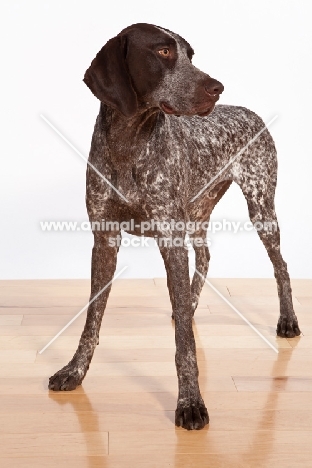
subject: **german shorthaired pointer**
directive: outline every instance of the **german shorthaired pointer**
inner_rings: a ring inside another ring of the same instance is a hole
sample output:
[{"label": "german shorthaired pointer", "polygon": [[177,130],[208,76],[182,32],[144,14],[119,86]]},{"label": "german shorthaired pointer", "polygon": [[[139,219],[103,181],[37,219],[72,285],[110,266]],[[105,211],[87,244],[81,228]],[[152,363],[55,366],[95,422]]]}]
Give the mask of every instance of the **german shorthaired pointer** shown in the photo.
[{"label": "german shorthaired pointer", "polygon": [[[179,389],[175,422],[186,429],[200,429],[209,422],[208,413],[199,390],[195,343],[192,327],[192,319],[208,269],[209,253],[206,243],[195,245],[197,271],[190,286],[187,250],[179,240],[185,239],[186,229],[176,229],[177,224],[167,224],[172,220],[186,226],[187,222],[207,222],[214,207],[234,181],[240,186],[247,201],[250,218],[253,223],[275,223],[277,229],[261,229],[258,233],[273,264],[280,303],[280,315],[277,326],[277,336],[292,337],[301,334],[293,307],[289,275],[280,251],[280,236],[274,206],[274,196],[277,172],[276,152],[274,143],[262,120],[254,113],[242,107],[215,104],[223,90],[223,85],[192,65],[193,49],[183,38],[163,28],[147,24],[135,24],[125,29],[105,45],[96,56],[85,74],[84,81],[101,103],[93,134],[89,160],[128,201],[123,200],[91,167],[87,167],[87,208],[91,222],[99,222],[103,219],[120,222],[134,219],[136,225],[153,219],[158,222],[156,231],[152,229],[144,234],[153,237],[171,239],[171,244],[162,243],[159,248],[165,264],[169,292],[175,321],[176,361]],[[110,290],[109,286],[89,307],[85,326],[76,352],[70,362],[49,380],[50,390],[72,390],[82,383],[88,369],[98,341],[101,322]],[[92,258],[91,299],[111,280],[115,272],[118,244],[110,241],[121,237],[119,229],[112,228],[110,232],[93,229],[94,243]],[[199,228],[189,236],[206,240],[206,228]],[[252,140],[252,142],[234,162],[230,160]],[[212,184],[195,199],[196,195],[212,180]],[[140,230],[136,227],[129,233],[140,236]],[[160,227],[165,220],[167,228]],[[264,129],[257,139],[253,138]]]}]

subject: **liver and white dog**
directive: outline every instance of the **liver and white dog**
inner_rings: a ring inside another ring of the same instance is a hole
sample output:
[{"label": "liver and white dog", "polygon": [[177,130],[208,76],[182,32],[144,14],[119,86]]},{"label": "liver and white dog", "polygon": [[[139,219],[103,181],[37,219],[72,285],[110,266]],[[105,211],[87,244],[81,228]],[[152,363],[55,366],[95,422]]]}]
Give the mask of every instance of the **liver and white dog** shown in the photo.
[{"label": "liver and white dog", "polygon": [[[175,324],[176,348],[176,363],[179,386],[179,393],[176,414],[176,424],[187,429],[199,429],[209,422],[208,413],[200,393],[192,319],[208,269],[209,253],[207,244],[194,245],[196,256],[196,272],[190,285],[187,251],[180,240],[185,238],[186,230],[171,228],[162,229],[162,222],[174,220],[186,226],[189,221],[201,223],[208,220],[213,209],[233,181],[240,185],[247,202],[251,221],[275,226],[275,229],[260,229],[258,233],[273,264],[280,302],[280,315],[277,326],[277,336],[290,337],[301,334],[293,308],[289,275],[280,251],[280,237],[274,206],[277,166],[274,143],[262,120],[254,113],[244,108],[224,105],[215,106],[223,89],[223,85],[192,65],[193,49],[183,38],[165,29],[147,24],[135,24],[125,29],[105,45],[96,56],[85,74],[84,81],[101,103],[93,135],[89,161],[97,170],[87,167],[87,207],[91,223],[99,222],[103,219],[120,222],[135,219],[135,225],[151,220],[158,222],[158,228],[144,234],[172,240],[160,244],[160,251],[166,267],[169,290]],[[80,385],[86,374],[99,338],[99,332],[110,289],[108,286],[89,306],[86,323],[77,351],[70,362],[50,379],[49,388],[53,390],[72,390]],[[94,230],[94,244],[92,256],[91,300],[112,280],[115,271],[118,245],[111,240],[121,235],[118,228],[108,232]],[[206,230],[200,227],[190,237],[206,239]],[[140,235],[140,229],[135,227],[130,233]]]}]

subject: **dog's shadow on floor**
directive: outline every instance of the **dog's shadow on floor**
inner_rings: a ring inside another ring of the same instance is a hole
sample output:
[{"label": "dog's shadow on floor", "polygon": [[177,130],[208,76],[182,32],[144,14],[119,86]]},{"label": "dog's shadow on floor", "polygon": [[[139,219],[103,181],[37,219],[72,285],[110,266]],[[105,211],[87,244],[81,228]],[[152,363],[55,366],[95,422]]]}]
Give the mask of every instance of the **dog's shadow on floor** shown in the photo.
[{"label": "dog's shadow on floor", "polygon": [[[272,379],[272,386],[263,405],[259,406],[256,410],[260,416],[254,428],[249,426],[245,429],[248,439],[248,434],[251,434],[250,441],[243,442],[243,445],[248,446],[247,450],[242,445],[241,450],[237,449],[232,442],[229,447],[224,449],[220,447],[220,440],[217,445],[213,442],[217,438],[209,436],[209,426],[200,432],[206,432],[202,447],[198,451],[198,455],[203,450],[202,454],[209,465],[224,466],[269,466],[274,465],[274,449],[276,446],[276,440],[275,431],[282,431],[277,427],[277,418],[279,414],[279,407],[280,393],[287,392],[287,388],[289,381],[287,374],[287,369],[294,351],[302,336],[292,339],[291,348],[280,349],[278,354],[272,365],[271,376],[266,376]],[[176,428],[176,438],[175,467],[178,467],[181,462],[181,455],[185,449],[185,431]],[[232,421],[229,421],[229,429],[224,428],[218,429],[224,434],[219,436],[222,438],[227,430],[227,439],[231,439],[230,432],[235,426],[239,430],[244,428],[239,426],[239,422],[233,424]],[[252,408],[242,411],[244,418],[249,418],[248,414],[253,411]],[[196,330],[196,325],[193,324],[194,332],[198,347],[200,340]],[[196,463],[196,455],[193,457],[190,453],[190,463]],[[214,417],[216,420],[218,412],[216,408]],[[204,358],[204,352],[202,352],[202,361]],[[290,411],[292,408],[284,408]],[[231,416],[231,412],[229,412],[229,419]],[[276,453],[276,460],[279,453]],[[222,447],[225,443],[223,439]],[[201,463],[201,458],[197,463]]]},{"label": "dog's shadow on floor", "polygon": [[[208,462],[211,457],[211,463],[217,455],[218,462],[222,461],[229,466],[233,466],[233,459],[239,464],[243,463],[246,467],[252,460],[257,464],[261,457],[261,463],[268,461],[274,445],[274,429],[276,421],[279,392],[286,390],[288,378],[285,376],[295,345],[294,341],[294,347],[285,351],[281,350],[273,364],[271,375],[274,380],[272,384],[272,389],[269,393],[261,412],[261,417],[253,433],[248,451],[239,452],[224,454],[214,444],[215,437],[209,437],[209,425],[203,430],[206,434],[204,451]],[[81,385],[77,393],[49,392],[49,397],[59,405],[70,404],[77,415],[78,421],[85,438],[89,468],[105,467],[108,463],[105,454],[108,453],[99,422],[98,413],[92,406],[90,399]],[[152,387],[156,387],[157,391],[153,392],[150,385],[144,390],[142,383],[142,390],[153,395],[163,408],[167,416],[174,426],[174,412],[177,395],[169,392],[167,388],[160,388],[163,377],[147,377],[154,380]],[[180,458],[185,449],[185,430],[176,428],[175,467],[179,466]],[[200,339],[198,335],[195,322],[192,323],[196,340],[200,346]],[[200,360],[205,362],[205,354],[199,346]],[[127,362],[127,367],[132,369],[131,362]],[[160,396],[166,393],[166,401]],[[276,380],[278,380],[278,392],[276,386]],[[174,329],[174,321],[171,325]],[[131,400],[131,392],[128,396]],[[168,403],[168,393],[170,394]]]},{"label": "dog's shadow on floor", "polygon": [[[89,468],[97,468],[100,466],[104,468],[107,464],[106,456],[108,452],[105,441],[103,439],[103,433],[109,431],[101,429],[98,415],[99,411],[93,408],[91,401],[93,393],[89,398],[89,395],[84,391],[83,384],[78,387],[79,391],[65,392],[57,392],[49,391],[48,397],[60,406],[70,405],[76,414],[82,432],[85,438]],[[174,418],[177,399],[177,391],[171,392],[163,383],[166,377],[162,376],[146,376],[146,382],[141,382],[141,392],[150,394],[159,404],[163,409],[167,418],[171,421],[173,429],[174,427]],[[126,361],[124,368],[126,376],[128,370],[128,380],[135,378],[132,371],[136,371],[136,361]],[[131,392],[128,392],[128,397],[131,402]],[[174,332],[174,321],[172,321],[172,327]],[[129,358],[131,355],[131,350],[129,350]],[[62,413],[65,418],[66,412]],[[102,397],[105,398],[105,392]],[[128,409],[131,410],[130,404]],[[148,412],[148,407],[145,412]]]},{"label": "dog's shadow on floor", "polygon": [[280,349],[276,359],[273,364],[271,373],[272,383],[272,388],[268,395],[265,403],[262,409],[262,415],[254,432],[248,451],[243,452],[241,456],[242,463],[250,463],[253,459],[255,464],[259,463],[261,458],[261,464],[269,463],[272,450],[276,444],[274,434],[276,430],[276,426],[278,413],[278,404],[280,393],[287,391],[287,386],[289,378],[287,375],[287,367],[291,360],[292,355],[301,338],[301,335],[292,340],[292,348]]},{"label": "dog's shadow on floor", "polygon": [[[49,398],[59,405],[71,405],[74,411],[77,416],[80,427],[85,439],[86,453],[87,462],[89,468],[97,468],[101,466],[103,468],[107,465],[106,461],[106,456],[109,450],[108,443],[108,438],[106,444],[103,438],[103,434],[100,430],[100,426],[97,412],[94,409],[88,396],[84,391],[82,387],[79,387],[79,392],[49,392]],[[66,411],[60,417],[66,417]]]}]

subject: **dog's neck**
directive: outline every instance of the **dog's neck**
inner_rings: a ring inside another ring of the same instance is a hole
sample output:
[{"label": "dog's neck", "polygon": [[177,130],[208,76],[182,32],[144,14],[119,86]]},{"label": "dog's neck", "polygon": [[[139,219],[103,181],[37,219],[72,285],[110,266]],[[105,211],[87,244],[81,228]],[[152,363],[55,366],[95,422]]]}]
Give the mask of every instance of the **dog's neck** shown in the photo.
[{"label": "dog's neck", "polygon": [[115,110],[102,103],[100,108],[99,123],[101,129],[105,134],[105,145],[106,157],[108,157],[113,168],[112,177],[114,185],[129,201],[138,203],[138,194],[136,182],[136,171],[137,161],[142,153],[146,154],[146,148],[148,144],[149,138],[158,120],[162,118],[162,114],[159,109],[143,109],[133,117],[128,119]]},{"label": "dog's neck", "polygon": [[154,128],[157,120],[161,117],[161,111],[156,108],[141,108],[134,117],[126,118],[116,110],[102,103],[100,111],[102,117],[101,121],[106,122],[106,139],[108,146],[112,163],[117,171],[123,171],[135,166],[136,161],[144,148],[147,145],[150,135]]}]

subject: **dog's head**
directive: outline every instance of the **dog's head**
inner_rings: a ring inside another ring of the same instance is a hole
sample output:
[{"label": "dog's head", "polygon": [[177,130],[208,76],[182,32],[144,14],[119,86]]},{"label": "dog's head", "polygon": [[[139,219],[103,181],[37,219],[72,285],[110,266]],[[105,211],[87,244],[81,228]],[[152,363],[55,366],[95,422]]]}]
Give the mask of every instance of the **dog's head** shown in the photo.
[{"label": "dog's head", "polygon": [[85,74],[84,81],[96,97],[102,102],[116,109],[128,118],[135,115],[139,108],[146,108],[157,107],[167,114],[182,115],[194,115],[205,116],[211,113],[215,104],[223,90],[223,85],[198,69],[192,63],[193,49],[182,37],[167,30],[156,26],[142,23],[133,25],[125,29],[115,37],[108,41],[95,57]]}]

